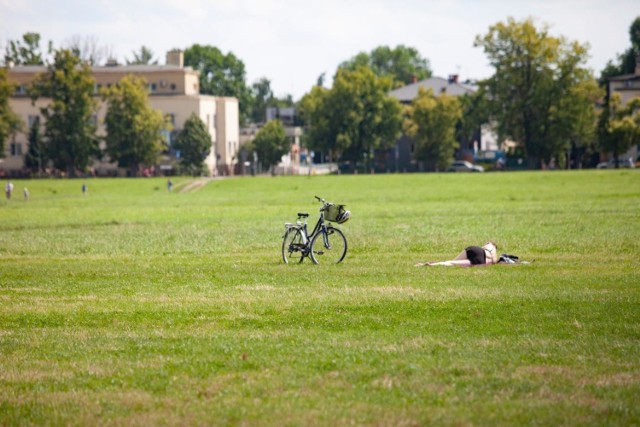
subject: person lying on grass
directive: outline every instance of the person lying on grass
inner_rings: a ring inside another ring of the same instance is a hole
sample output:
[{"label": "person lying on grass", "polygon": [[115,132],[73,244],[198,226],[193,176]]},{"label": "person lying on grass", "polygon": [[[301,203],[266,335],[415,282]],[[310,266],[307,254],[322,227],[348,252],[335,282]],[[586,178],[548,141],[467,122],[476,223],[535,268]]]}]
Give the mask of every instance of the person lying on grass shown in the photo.
[{"label": "person lying on grass", "polygon": [[455,258],[451,260],[437,262],[429,261],[416,264],[416,266],[435,266],[439,265],[446,266],[465,266],[488,265],[497,264],[499,260],[497,253],[497,247],[495,243],[491,242],[487,242],[484,246],[470,246],[466,248]]}]

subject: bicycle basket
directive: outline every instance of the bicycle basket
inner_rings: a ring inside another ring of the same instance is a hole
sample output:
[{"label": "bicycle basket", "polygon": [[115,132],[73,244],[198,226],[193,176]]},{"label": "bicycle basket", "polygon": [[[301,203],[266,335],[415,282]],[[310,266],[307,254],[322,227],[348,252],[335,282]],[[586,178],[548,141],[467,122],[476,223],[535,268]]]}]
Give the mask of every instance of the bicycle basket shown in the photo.
[{"label": "bicycle basket", "polygon": [[325,212],[324,216],[325,220],[332,222],[339,222],[338,220],[342,215],[345,211],[344,206],[346,205],[337,205],[333,204],[325,207]]}]

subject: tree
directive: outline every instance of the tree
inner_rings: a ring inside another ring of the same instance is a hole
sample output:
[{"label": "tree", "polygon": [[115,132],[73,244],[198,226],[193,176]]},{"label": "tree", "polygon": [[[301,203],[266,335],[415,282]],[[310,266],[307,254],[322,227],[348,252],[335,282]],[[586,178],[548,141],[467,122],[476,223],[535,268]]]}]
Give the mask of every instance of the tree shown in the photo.
[{"label": "tree", "polygon": [[459,141],[468,143],[473,141],[477,138],[482,125],[490,123],[490,117],[488,105],[488,100],[486,92],[481,88],[474,92],[467,94],[458,97],[462,111],[461,116],[456,126],[456,135]]},{"label": "tree", "polygon": [[[44,61],[40,47],[40,33],[28,32],[22,36],[22,41],[18,40],[10,40],[5,49],[5,56],[4,58],[5,64],[13,63],[15,65],[43,65]],[[52,51],[51,43],[49,43],[49,53]]]},{"label": "tree", "polygon": [[250,115],[252,123],[264,123],[266,120],[266,108],[274,104],[275,97],[270,85],[271,81],[264,77],[253,83],[252,88],[252,97],[253,101],[251,107],[251,111]]},{"label": "tree", "polygon": [[304,145],[308,148],[321,152],[335,154],[337,159],[337,153],[334,152],[334,145],[331,139],[330,123],[329,122],[331,117],[328,111],[324,111],[329,94],[329,90],[319,85],[312,87],[310,92],[304,95],[298,104],[298,113],[302,119],[305,127],[304,140]]},{"label": "tree", "polygon": [[354,71],[339,69],[334,80],[333,87],[329,90],[316,86],[301,104],[305,119],[311,130],[308,140],[309,148],[330,152],[334,159],[341,158],[355,162],[364,161],[367,170],[375,149],[391,148],[400,134],[402,125],[401,106],[398,100],[387,95],[393,87],[393,80],[389,77],[377,77],[369,67],[361,67]]},{"label": "tree", "polygon": [[560,100],[557,109],[553,112],[556,119],[550,123],[550,133],[559,137],[550,140],[556,144],[554,150],[560,167],[567,168],[582,168],[583,156],[591,154],[597,143],[597,134],[598,114],[595,107],[603,96],[603,91],[593,78],[580,81],[568,88],[568,94]]},{"label": "tree", "polygon": [[66,170],[69,177],[75,177],[78,171],[85,171],[93,158],[99,155],[99,148],[95,122],[96,102],[93,97],[95,81],[91,75],[91,71],[87,63],[83,63],[69,50],[63,49],[55,52],[54,60],[34,83],[30,91],[34,101],[39,97],[46,97],[52,99],[46,107],[40,109],[45,121],[45,135],[47,142],[48,154],[57,169]]},{"label": "tree", "polygon": [[126,61],[127,65],[147,65],[151,64],[154,65],[158,64],[158,59],[153,60],[154,55],[153,51],[149,48],[143,45],[138,52],[133,51],[132,53],[134,57],[131,60],[127,59]]},{"label": "tree", "polygon": [[369,67],[378,77],[388,76],[392,77],[396,83],[395,86],[410,84],[415,80],[422,80],[431,77],[432,73],[429,62],[426,58],[421,57],[419,53],[415,48],[399,45],[392,49],[387,46],[381,46],[376,48],[369,53],[362,52],[351,59],[342,63],[339,68],[353,71],[363,66]]},{"label": "tree", "polygon": [[37,116],[30,127],[28,136],[29,148],[25,158],[25,166],[33,171],[37,171],[39,175],[45,166],[48,160],[48,157],[46,151],[46,146],[41,131],[41,125],[39,116]]},{"label": "tree", "polygon": [[204,161],[210,152],[212,144],[212,138],[203,121],[194,113],[185,121],[183,128],[178,134],[174,146],[175,149],[180,151],[180,161],[181,165],[194,175],[198,175],[202,173],[204,166]]},{"label": "tree", "polygon": [[5,142],[21,128],[22,123],[18,115],[15,114],[12,110],[9,103],[9,98],[14,94],[15,87],[8,79],[8,70],[4,67],[0,69],[0,158],[4,157],[5,153]]},{"label": "tree", "polygon": [[[480,83],[488,96],[491,117],[496,120],[500,140],[510,139],[521,143],[529,159],[530,167],[538,167],[541,161],[548,162],[553,158],[564,156],[571,143],[571,135],[575,133],[577,124],[575,112],[594,107],[590,91],[576,90],[579,86],[592,86],[593,77],[590,71],[584,67],[587,57],[587,47],[575,42],[570,43],[563,39],[549,36],[545,25],[539,31],[531,18],[518,22],[511,18],[505,23],[498,23],[492,26],[484,37],[478,36],[475,41],[475,46],[483,47],[495,71],[494,76]],[[580,105],[569,112],[564,108],[571,103]]]},{"label": "tree", "polygon": [[290,144],[285,132],[284,125],[278,120],[272,120],[262,127],[254,139],[252,144],[263,167],[268,169],[278,164],[284,154],[289,153]]},{"label": "tree", "polygon": [[601,148],[605,151],[612,153],[616,168],[618,168],[619,155],[625,152],[632,146],[640,143],[640,97],[636,97],[629,101],[626,105],[622,106],[619,93],[615,93],[610,100],[609,106],[603,111],[599,128],[600,132],[599,139]]},{"label": "tree", "polygon": [[166,149],[166,143],[161,133],[168,128],[160,111],[152,109],[148,102],[147,86],[145,78],[129,75],[122,78],[118,85],[113,86],[103,91],[103,97],[107,103],[107,112],[105,117],[106,133],[106,152],[113,161],[117,161],[119,167],[128,168],[132,176],[138,176],[141,165],[154,165],[161,152]]},{"label": "tree", "polygon": [[416,140],[415,159],[425,161],[429,170],[444,170],[453,158],[456,149],[459,145],[455,137],[455,127],[462,114],[462,109],[457,98],[448,95],[434,96],[432,89],[426,90],[420,87],[418,96],[407,109],[407,119],[404,126],[406,134]]},{"label": "tree", "polygon": [[234,97],[238,99],[242,123],[245,122],[250,111],[251,97],[250,89],[246,85],[245,67],[243,62],[232,53],[224,54],[217,48],[213,46],[195,44],[185,50],[184,55],[185,65],[191,66],[200,72],[200,93],[209,95]]},{"label": "tree", "polygon": [[85,36],[75,35],[66,41],[65,48],[68,49],[83,62],[93,66],[98,65],[103,62],[107,58],[112,58],[113,56],[110,48],[107,45],[99,46],[97,36]]}]

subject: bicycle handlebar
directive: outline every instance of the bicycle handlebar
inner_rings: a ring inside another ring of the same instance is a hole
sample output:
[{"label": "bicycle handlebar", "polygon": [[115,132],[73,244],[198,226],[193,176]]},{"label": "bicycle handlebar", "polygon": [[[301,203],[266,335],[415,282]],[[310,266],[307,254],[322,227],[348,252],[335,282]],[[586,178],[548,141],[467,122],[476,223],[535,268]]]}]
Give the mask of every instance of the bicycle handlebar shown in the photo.
[{"label": "bicycle handlebar", "polygon": [[317,196],[314,197],[318,200],[318,201],[322,203],[322,207],[320,208],[320,212],[322,212],[328,206],[330,206],[334,204],[330,202],[327,202],[324,198]]}]

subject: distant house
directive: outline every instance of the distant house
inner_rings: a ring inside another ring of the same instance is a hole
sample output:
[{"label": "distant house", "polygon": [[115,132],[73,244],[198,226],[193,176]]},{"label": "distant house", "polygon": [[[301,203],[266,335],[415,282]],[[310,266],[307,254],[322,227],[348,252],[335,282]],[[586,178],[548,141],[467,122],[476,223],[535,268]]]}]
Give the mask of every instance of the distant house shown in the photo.
[{"label": "distant house", "polygon": [[610,95],[617,93],[620,95],[622,103],[625,104],[633,98],[640,96],[640,53],[636,58],[636,63],[635,72],[632,74],[628,74],[609,78],[608,89]]},{"label": "distant house", "polygon": [[[120,65],[113,61],[108,62],[106,66],[95,66],[91,68],[92,75],[96,82],[94,96],[99,99],[99,92],[101,88],[117,84],[124,76],[129,75],[144,77],[148,83],[149,103],[152,108],[159,110],[171,121],[174,131],[166,135],[169,144],[193,112],[204,122],[212,137],[210,153],[205,162],[210,174],[233,174],[239,146],[239,111],[237,98],[202,95],[199,92],[199,73],[190,67],[184,67],[183,51],[175,50],[167,53],[166,65]],[[27,88],[39,74],[47,71],[46,66],[17,66],[9,68],[8,79],[18,87],[9,101],[11,109],[22,118],[25,125],[30,126],[38,116],[45,125],[39,109],[50,103],[47,98],[39,98],[34,106],[27,94]],[[7,143],[5,157],[0,164],[0,172],[11,175],[20,173],[24,167],[24,159],[28,149],[28,128]],[[117,165],[107,160],[97,162],[92,166],[97,175],[108,175],[123,174],[127,171],[118,170]],[[172,168],[176,161],[176,152],[170,149],[157,165],[167,173],[172,173]],[[96,117],[99,135],[105,135],[104,120],[106,112],[106,104],[100,101]]]},{"label": "distant house", "polygon": [[460,83],[457,75],[452,75],[447,79],[440,77],[433,77],[398,88],[389,92],[389,95],[396,98],[403,104],[410,104],[418,95],[420,88],[431,89],[436,96],[443,94],[451,96],[459,96],[474,93],[478,87],[471,83]]},{"label": "distant house", "polygon": [[[477,86],[470,82],[460,82],[457,74],[446,79],[441,77],[433,77],[398,88],[389,92],[389,95],[397,99],[404,105],[411,104],[418,95],[421,88],[431,89],[434,95],[460,96],[477,92]],[[413,158],[416,146],[414,140],[404,134],[397,142],[393,149],[376,151],[376,169],[381,171],[404,172],[416,172],[424,170],[424,165]],[[460,141],[459,158],[472,160],[474,153],[480,150],[497,150],[497,139],[494,133],[487,126],[477,131],[476,135],[468,141]]]}]

